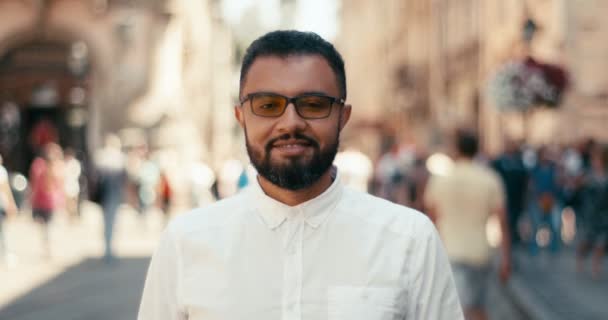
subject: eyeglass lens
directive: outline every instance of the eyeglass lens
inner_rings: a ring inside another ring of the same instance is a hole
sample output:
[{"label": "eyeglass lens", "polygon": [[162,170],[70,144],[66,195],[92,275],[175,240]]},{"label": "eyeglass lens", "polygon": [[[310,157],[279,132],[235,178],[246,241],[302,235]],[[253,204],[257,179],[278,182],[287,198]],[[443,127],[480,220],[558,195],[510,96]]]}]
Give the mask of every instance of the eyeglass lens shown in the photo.
[{"label": "eyeglass lens", "polygon": [[[301,117],[311,119],[327,117],[331,111],[332,101],[334,100],[329,97],[317,96],[309,96],[295,97],[294,103],[296,110]],[[271,117],[277,117],[283,114],[288,104],[288,99],[278,95],[264,94],[266,95],[256,95],[251,100],[251,104],[253,113],[260,116]]]}]

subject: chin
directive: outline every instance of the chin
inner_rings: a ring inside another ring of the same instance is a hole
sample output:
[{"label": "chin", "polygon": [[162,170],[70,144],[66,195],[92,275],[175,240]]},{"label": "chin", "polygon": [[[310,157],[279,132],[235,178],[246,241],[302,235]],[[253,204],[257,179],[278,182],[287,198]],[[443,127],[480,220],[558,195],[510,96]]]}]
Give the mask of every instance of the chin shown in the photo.
[{"label": "chin", "polygon": [[299,156],[295,157],[286,157],[278,159],[272,159],[274,160],[270,162],[272,167],[283,168],[296,166],[301,167],[307,167],[309,166],[311,161],[309,157]]},{"label": "chin", "polygon": [[271,162],[273,165],[288,164],[298,163],[303,164],[308,164],[312,160],[313,156],[312,154],[296,155],[277,155],[275,154],[271,156]]}]

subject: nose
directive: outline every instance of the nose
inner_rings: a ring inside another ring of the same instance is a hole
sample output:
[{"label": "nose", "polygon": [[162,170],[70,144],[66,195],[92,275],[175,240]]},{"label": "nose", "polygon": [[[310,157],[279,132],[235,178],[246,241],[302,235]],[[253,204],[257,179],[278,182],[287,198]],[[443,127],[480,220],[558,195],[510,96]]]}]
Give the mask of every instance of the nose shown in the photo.
[{"label": "nose", "polygon": [[297,112],[294,103],[289,103],[286,108],[283,114],[279,117],[277,125],[277,129],[281,132],[289,133],[294,132],[302,131],[306,127],[307,123]]}]

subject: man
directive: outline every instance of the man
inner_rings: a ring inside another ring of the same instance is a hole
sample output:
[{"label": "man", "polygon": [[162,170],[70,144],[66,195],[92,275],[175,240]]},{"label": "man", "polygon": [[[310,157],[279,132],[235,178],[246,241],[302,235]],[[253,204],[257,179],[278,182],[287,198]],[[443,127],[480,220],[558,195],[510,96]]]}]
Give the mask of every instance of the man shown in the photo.
[{"label": "man", "polygon": [[332,45],[315,34],[295,31],[274,31],[254,41],[246,52],[241,70],[240,103],[235,108],[236,118],[244,130],[248,155],[258,173],[257,180],[237,195],[178,217],[169,225],[152,260],[145,286],[139,313],[139,320],[208,319],[301,319],[306,320],[319,319],[463,319],[449,264],[433,224],[420,213],[345,187],[341,183],[340,174],[332,165],[338,146],[340,133],[350,116],[352,106],[345,104],[346,92],[344,65],[340,55]]},{"label": "man", "polygon": [[507,220],[510,232],[511,244],[517,244],[521,241],[518,231],[518,222],[521,214],[524,210],[527,182],[528,184],[527,170],[524,164],[518,144],[512,140],[507,140],[504,153],[500,155],[497,159],[493,161],[492,166],[498,173],[501,178],[505,188]]},{"label": "man", "polygon": [[104,255],[103,260],[107,263],[113,263],[115,259],[113,248],[114,227],[119,207],[123,200],[123,192],[126,179],[125,157],[122,151],[122,143],[119,137],[114,134],[108,134],[105,139],[103,148],[99,149],[95,154],[96,176],[95,186],[98,200],[103,213],[104,225]]},{"label": "man", "polygon": [[64,181],[63,150],[57,143],[48,143],[43,147],[39,156],[35,158],[30,167],[29,173],[30,189],[30,202],[32,210],[32,216],[36,222],[40,225],[43,253],[46,259],[51,259],[51,250],[49,226],[54,213],[64,207]]},{"label": "man", "polygon": [[553,254],[559,250],[561,242],[560,230],[561,216],[561,202],[562,188],[557,165],[550,154],[550,150],[545,146],[541,146],[538,151],[537,156],[537,161],[530,171],[529,185],[528,187],[530,200],[528,206],[528,212],[532,225],[532,238],[529,244],[529,250],[532,255],[536,255],[539,251],[539,246],[535,236],[542,227],[547,226],[551,232],[550,243],[550,249]]},{"label": "man", "polygon": [[467,319],[487,319],[484,304],[491,254],[485,233],[487,218],[492,214],[496,214],[499,218],[502,229],[502,254],[500,276],[503,281],[507,280],[510,273],[510,244],[503,196],[503,190],[499,177],[489,169],[473,162],[478,148],[477,136],[464,130],[456,133],[456,162],[452,171],[446,176],[433,176],[430,180],[425,195],[425,202],[430,215],[437,224],[451,262],[460,297]]}]

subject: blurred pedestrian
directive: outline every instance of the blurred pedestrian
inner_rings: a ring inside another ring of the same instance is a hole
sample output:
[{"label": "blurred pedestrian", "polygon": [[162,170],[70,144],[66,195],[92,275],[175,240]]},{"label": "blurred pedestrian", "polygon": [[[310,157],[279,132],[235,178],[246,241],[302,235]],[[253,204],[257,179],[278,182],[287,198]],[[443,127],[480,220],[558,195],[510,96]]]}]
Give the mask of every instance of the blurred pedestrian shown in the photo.
[{"label": "blurred pedestrian", "polygon": [[275,31],[258,38],[246,51],[241,73],[240,102],[234,109],[237,120],[244,131],[248,155],[258,174],[244,190],[208,206],[175,217],[165,232],[154,255],[148,272],[138,316],[138,320],[200,319],[406,319],[459,320],[463,318],[448,261],[434,226],[423,214],[342,185],[341,172],[332,165],[338,150],[340,134],[350,117],[351,106],[345,103],[346,91],[344,64],[339,54],[332,45],[314,33],[294,31]]},{"label": "blurred pedestrian", "polygon": [[584,219],[584,193],[586,176],[592,167],[585,166],[583,154],[584,154],[584,144],[579,143],[578,146],[574,144],[569,146],[564,146],[562,152],[558,166],[560,179],[561,195],[563,202],[563,208],[568,207],[572,209],[576,215],[575,223],[577,228],[582,228],[581,223]]},{"label": "blurred pedestrian", "polygon": [[18,209],[16,205],[12,193],[8,173],[3,164],[3,159],[0,154],[0,263],[8,263],[9,259],[10,253],[6,240],[6,237],[4,231],[4,223],[5,219],[9,219],[16,216]]},{"label": "blurred pedestrian", "polygon": [[444,176],[431,176],[425,194],[425,201],[429,214],[434,217],[452,265],[454,276],[463,308],[467,319],[487,319],[485,297],[486,299],[491,259],[491,249],[486,236],[486,225],[489,217],[494,214],[498,216],[502,230],[501,255],[499,275],[503,282],[509,278],[511,267],[510,234],[506,217],[503,188],[499,177],[491,170],[473,161],[478,149],[478,140],[476,134],[460,129],[455,136],[456,154],[456,162],[451,172]]},{"label": "blurred pedestrian", "polygon": [[585,178],[583,190],[583,197],[582,232],[581,240],[577,249],[577,270],[583,271],[583,260],[588,253],[592,250],[592,275],[597,278],[600,276],[601,266],[602,262],[608,242],[608,146],[604,146],[598,145],[590,156],[590,163],[591,167]]},{"label": "blurred pedestrian", "polygon": [[591,163],[591,154],[598,144],[598,142],[593,138],[588,137],[590,138],[583,139],[579,144],[578,149],[581,155],[582,165],[584,169],[588,170],[592,166]]},{"label": "blurred pedestrian", "polygon": [[158,190],[157,192],[159,201],[159,206],[163,214],[165,219],[165,223],[169,221],[170,215],[171,206],[173,201],[173,188],[171,182],[165,168],[160,171],[159,177]]},{"label": "blurred pedestrian", "polygon": [[113,241],[114,226],[118,208],[123,199],[123,192],[126,179],[125,159],[121,149],[122,145],[118,136],[110,134],[106,136],[103,148],[97,151],[95,155],[96,174],[97,176],[96,185],[99,201],[103,211],[104,229],[104,261],[109,262],[114,260],[113,246],[112,239]]},{"label": "blurred pedestrian", "polygon": [[139,212],[142,218],[146,216],[144,215],[154,206],[158,199],[158,186],[160,178],[160,170],[158,165],[151,159],[149,151],[145,149],[142,155],[141,163],[138,169],[137,176],[137,192],[139,208]]},{"label": "blurred pedestrian", "polygon": [[430,173],[426,166],[426,161],[428,157],[425,151],[421,150],[417,150],[415,157],[415,159],[410,172],[411,172],[409,176],[411,181],[409,191],[410,195],[411,207],[422,212],[427,212],[424,203],[424,194],[430,177]]},{"label": "blurred pedestrian", "polygon": [[405,148],[401,148],[395,138],[388,138],[387,149],[380,157],[376,166],[375,175],[376,186],[375,191],[377,196],[398,204],[410,206],[411,202],[410,195],[411,182],[409,179],[409,171],[414,161],[413,151]]},{"label": "blurred pedestrian", "polygon": [[559,249],[561,241],[560,227],[561,213],[561,187],[559,183],[558,171],[555,163],[551,158],[548,149],[543,146],[538,149],[536,163],[530,171],[529,176],[529,191],[528,212],[532,225],[532,234],[529,246],[532,255],[537,254],[539,249],[539,240],[542,237],[536,238],[540,230],[544,228],[550,232],[548,241],[551,252],[556,253]]},{"label": "blurred pedestrian", "polygon": [[44,152],[44,148],[48,145],[53,144],[58,144],[59,138],[58,131],[55,124],[51,120],[47,118],[43,118],[34,124],[30,132],[29,141],[30,146],[35,153],[40,154]]},{"label": "blurred pedestrian", "polygon": [[53,215],[59,208],[63,207],[65,197],[64,190],[64,179],[63,152],[60,146],[54,143],[47,143],[42,150],[42,154],[34,159],[30,168],[29,174],[31,186],[31,200],[32,214],[35,221],[39,223],[42,235],[42,243],[45,256],[50,259],[51,253],[49,231],[49,224]]},{"label": "blurred pedestrian", "polygon": [[216,176],[213,170],[206,164],[202,161],[193,161],[189,167],[189,179],[190,201],[191,206],[195,208],[210,204],[216,200],[218,200],[212,192],[211,188],[216,181]]},{"label": "blurred pedestrian", "polygon": [[507,215],[507,220],[510,232],[510,237],[512,244],[518,244],[521,240],[518,231],[518,223],[521,215],[524,211],[525,207],[526,191],[528,180],[528,175],[527,170],[524,164],[520,148],[518,144],[512,140],[507,140],[504,152],[496,159],[492,162],[492,166],[499,174],[503,182],[505,194]]},{"label": "blurred pedestrian", "polygon": [[69,147],[64,152],[65,173],[64,184],[66,199],[66,210],[72,220],[74,220],[80,216],[81,185],[81,174],[82,170],[80,161],[76,157],[75,151]]},{"label": "blurred pedestrian", "polygon": [[139,212],[140,205],[139,194],[139,174],[144,155],[146,149],[145,145],[141,144],[132,147],[126,150],[125,161],[126,176],[125,197],[124,201],[131,206],[131,207]]}]

